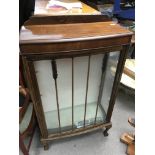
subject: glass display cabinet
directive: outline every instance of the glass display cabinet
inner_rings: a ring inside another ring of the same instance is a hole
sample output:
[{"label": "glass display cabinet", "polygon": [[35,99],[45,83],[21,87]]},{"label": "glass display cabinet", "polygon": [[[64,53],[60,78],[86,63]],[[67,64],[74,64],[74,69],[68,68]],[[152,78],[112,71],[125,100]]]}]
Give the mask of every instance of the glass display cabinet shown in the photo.
[{"label": "glass display cabinet", "polygon": [[110,21],[106,21],[104,22],[98,18],[95,22],[94,17],[91,21],[83,20],[86,23],[72,22],[67,17],[67,21],[63,20],[62,21],[60,16],[57,23],[45,24],[31,23],[22,28],[20,35],[20,48],[25,75],[34,106],[41,134],[41,141],[45,149],[48,149],[48,141],[78,135],[93,131],[99,129],[104,129],[104,135],[108,136],[107,131],[112,127],[111,118],[116,97],[117,91],[130,41],[133,33]]}]

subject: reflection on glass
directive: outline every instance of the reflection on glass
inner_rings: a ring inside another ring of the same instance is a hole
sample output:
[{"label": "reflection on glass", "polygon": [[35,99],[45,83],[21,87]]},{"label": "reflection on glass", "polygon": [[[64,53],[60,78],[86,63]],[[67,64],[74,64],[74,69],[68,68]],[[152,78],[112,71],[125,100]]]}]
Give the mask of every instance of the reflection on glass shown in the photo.
[{"label": "reflection on glass", "polygon": [[116,52],[112,52],[108,54],[107,63],[105,74],[104,84],[102,97],[101,104],[106,113],[107,113],[108,108],[109,104],[110,96],[111,96],[112,88],[115,76],[117,66],[119,55],[120,52],[118,51]]}]

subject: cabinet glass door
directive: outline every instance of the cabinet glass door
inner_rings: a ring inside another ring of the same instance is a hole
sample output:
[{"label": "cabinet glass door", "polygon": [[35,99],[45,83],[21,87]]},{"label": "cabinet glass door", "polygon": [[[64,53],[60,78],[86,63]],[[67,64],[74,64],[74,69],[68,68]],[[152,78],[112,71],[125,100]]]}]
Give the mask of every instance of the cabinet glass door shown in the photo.
[{"label": "cabinet glass door", "polygon": [[106,117],[107,109],[109,105],[109,100],[111,93],[118,60],[119,52],[113,52],[105,54],[100,54],[88,56],[77,57],[52,60],[47,60],[35,61],[34,63],[36,74],[38,84],[42,102],[45,117],[47,128],[49,133],[55,133],[82,128],[85,126],[87,126],[104,122]]}]

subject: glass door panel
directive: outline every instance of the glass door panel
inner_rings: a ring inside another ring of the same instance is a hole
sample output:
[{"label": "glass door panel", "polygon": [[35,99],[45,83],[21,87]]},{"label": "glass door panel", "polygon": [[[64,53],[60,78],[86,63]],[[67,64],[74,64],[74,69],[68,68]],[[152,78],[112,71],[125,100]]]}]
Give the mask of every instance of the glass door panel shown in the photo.
[{"label": "glass door panel", "polygon": [[107,61],[105,71],[104,84],[102,96],[101,105],[105,112],[107,113],[108,108],[109,106],[109,102],[111,95],[113,84],[115,76],[117,65],[119,57],[120,52],[118,51],[114,52],[110,52],[108,55],[107,53],[107,60],[104,61]]},{"label": "glass door panel", "polygon": [[[54,62],[50,60],[46,60],[36,61],[34,63],[36,74],[38,84],[42,102],[47,128],[49,133],[56,133],[71,130],[98,123],[102,123],[105,121],[107,109],[109,104],[109,99],[111,94],[117,63],[119,52],[113,52],[108,54],[100,54],[88,56],[70,58],[60,59],[56,59]],[[58,76],[54,79],[53,73]]]}]

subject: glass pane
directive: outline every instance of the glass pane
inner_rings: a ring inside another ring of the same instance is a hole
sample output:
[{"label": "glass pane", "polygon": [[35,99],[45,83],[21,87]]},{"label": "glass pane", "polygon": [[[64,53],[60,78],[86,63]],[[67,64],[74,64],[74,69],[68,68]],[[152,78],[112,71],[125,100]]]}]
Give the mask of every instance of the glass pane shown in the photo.
[{"label": "glass pane", "polygon": [[[72,92],[72,58],[60,59],[56,59],[57,71],[58,76],[57,81],[58,99],[60,115],[60,121],[61,131],[72,130],[72,95],[74,96],[73,101],[74,105],[73,110],[74,112],[73,119],[74,117],[73,128],[80,128],[84,126],[85,101],[86,97],[87,74],[88,72],[88,64],[89,56],[85,56],[81,57],[75,57],[73,63],[73,81],[74,91]],[[43,60],[41,61],[36,61],[34,64],[41,97],[46,122],[49,133],[55,133],[59,132],[59,126],[57,106],[55,82],[53,78],[52,68],[50,59],[45,61]],[[90,59],[90,68],[88,85],[87,104],[85,122],[85,126],[90,125],[95,123],[95,119],[98,100],[100,89],[101,81],[103,66],[103,60],[105,61],[105,54],[99,54],[97,55],[92,55]],[[105,76],[102,83],[103,85],[103,93],[101,93],[101,101],[98,107],[97,115],[96,119],[96,123],[104,122],[106,115],[107,109],[109,104],[109,100],[111,93],[113,83],[114,79],[115,71],[119,54],[119,52],[113,52],[108,55],[107,62],[107,66],[104,72]]]},{"label": "glass pane", "polygon": [[57,79],[58,95],[59,104],[60,112],[60,117],[61,131],[71,130],[72,128],[72,94],[72,59],[57,59],[56,61],[57,67],[57,71],[58,75]]},{"label": "glass pane", "polygon": [[108,54],[107,60],[107,64],[105,74],[104,85],[103,89],[103,93],[101,103],[101,105],[105,112],[107,113],[107,111],[109,106],[109,102],[112,90],[113,82],[114,82],[115,74],[117,66],[119,55],[120,52],[118,51],[116,52],[112,52]]},{"label": "glass pane", "polygon": [[59,123],[58,122],[57,105],[56,100],[56,96],[55,85],[52,72],[51,61],[47,60],[41,60],[43,61],[38,61],[34,62],[34,65],[36,73],[37,80],[41,97],[44,112],[47,128],[49,131],[50,132],[58,132]]},{"label": "glass pane", "polygon": [[86,57],[78,57],[74,58],[74,121],[76,128],[78,128],[82,127],[83,122],[84,118],[85,104],[86,88],[87,77],[88,63],[88,56],[84,56]]},{"label": "glass pane", "polygon": [[[97,54],[99,55],[94,55],[91,57],[90,76],[89,86],[88,95],[88,106],[89,104],[87,111],[87,119],[89,123],[90,124],[94,124],[96,112],[98,98],[100,83],[101,79],[102,67],[103,54]],[[96,121],[97,123],[102,117],[102,112],[100,108],[98,110],[98,115]]]}]

